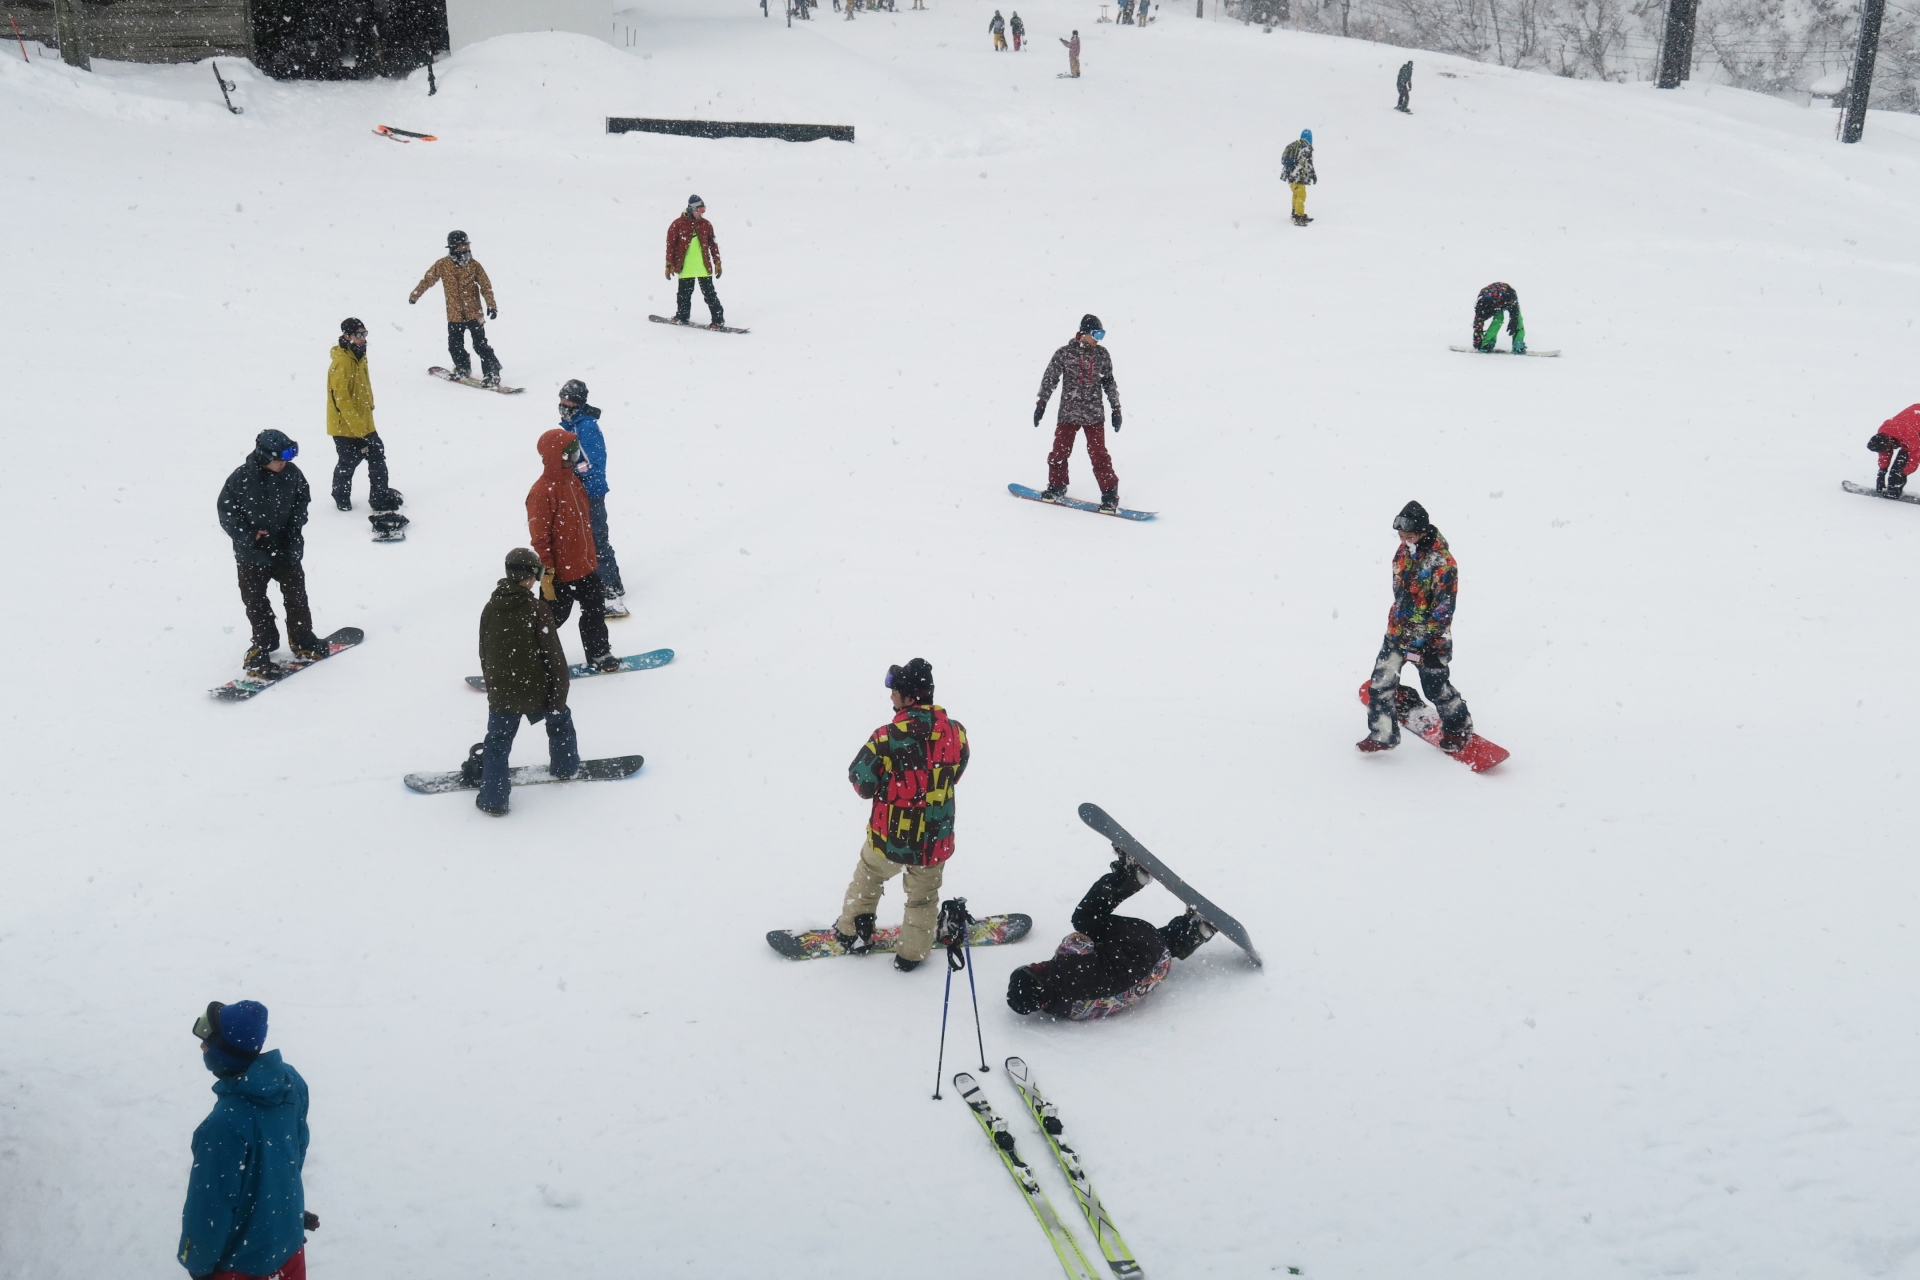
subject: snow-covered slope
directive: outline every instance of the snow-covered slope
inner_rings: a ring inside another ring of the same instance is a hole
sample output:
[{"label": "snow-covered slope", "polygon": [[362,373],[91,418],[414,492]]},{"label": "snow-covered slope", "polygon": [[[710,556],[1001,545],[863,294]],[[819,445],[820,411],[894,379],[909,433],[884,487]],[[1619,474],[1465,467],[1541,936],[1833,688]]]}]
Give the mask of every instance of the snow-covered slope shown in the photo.
[{"label": "snow-covered slope", "polygon": [[[205,69],[0,63],[7,271],[0,531],[12,557],[0,942],[0,1273],[169,1277],[190,1132],[210,1102],[189,1023],[209,999],[259,998],[313,1091],[314,1275],[1048,1275],[1046,1248],[959,1104],[930,1102],[942,970],[778,960],[760,935],[832,919],[864,819],[843,768],[885,709],[885,665],[923,654],[974,743],[947,892],[1038,919],[1031,942],[977,955],[993,1097],[1029,1143],[997,1064],[1019,1052],[1057,1096],[1121,1226],[1154,1277],[1859,1276],[1914,1274],[1914,869],[1903,806],[1916,511],[1843,495],[1874,425],[1911,400],[1920,123],[1876,115],[1862,146],[1835,146],[1829,117],[1749,94],[1574,83],[1420,55],[1412,117],[1390,111],[1401,50],[1195,19],[1176,5],[1144,32],[1050,0],[1024,8],[1032,52],[991,53],[984,5],[796,25],[715,11],[626,13],[632,48],[555,35],[496,39],[407,84],[279,85],[223,62],[247,114],[227,116]],[[482,732],[474,634],[565,378],[586,379],[610,437],[613,528],[636,616],[613,625],[620,652],[674,646],[672,667],[577,687],[582,749],[649,757],[633,782],[523,792],[506,822],[399,787],[405,771],[454,765]],[[1000,999],[1010,967],[1045,956],[1107,852],[1074,814],[1095,799],[1252,929],[1265,971],[1216,940],[1135,1012],[1096,1026],[1016,1019]],[[317,497],[306,564],[320,627],[363,626],[363,647],[242,707],[204,697],[236,668],[246,634],[213,495],[266,426],[294,434]],[[1362,759],[1356,698],[1383,628],[1393,512],[1419,497],[1462,561],[1456,681],[1510,763],[1477,778],[1422,744]],[[1125,500],[1165,514],[1139,527],[1012,501],[1003,485],[1044,478],[1031,401],[1046,357],[1088,309],[1104,318],[1128,412],[1115,452]],[[397,547],[326,505],[325,353],[346,314],[368,321],[380,427],[414,524]],[[500,294],[491,335],[523,397],[484,396],[423,377],[444,355],[438,295],[404,304],[452,226],[467,229]],[[658,328],[662,231],[691,191],[705,196],[724,244],[731,339]],[[856,145],[605,136],[604,115],[852,122]],[[1543,361],[1457,356],[1477,288],[1515,283]],[[1319,142],[1310,230],[1288,226],[1277,152],[1304,125]],[[1056,37],[1079,25],[1087,75],[1067,82]],[[368,133],[381,122],[440,136],[403,148]]]}]

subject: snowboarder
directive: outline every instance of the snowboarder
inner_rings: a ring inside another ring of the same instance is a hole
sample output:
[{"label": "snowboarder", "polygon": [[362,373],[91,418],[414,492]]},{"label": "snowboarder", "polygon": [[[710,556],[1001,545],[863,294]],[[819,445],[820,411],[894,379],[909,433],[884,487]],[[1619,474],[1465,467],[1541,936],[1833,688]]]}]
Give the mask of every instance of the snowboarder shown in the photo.
[{"label": "snowboarder", "polygon": [[1133,0],[1119,0],[1119,15],[1116,25],[1133,25]]},{"label": "snowboarder", "polygon": [[232,542],[243,604],[252,630],[252,643],[244,659],[248,674],[271,677],[281,671],[271,658],[281,639],[266,588],[271,580],[280,584],[292,653],[302,661],[327,658],[329,646],[314,633],[302,565],[304,542],[302,529],[308,518],[310,490],[302,472],[291,460],[299,453],[298,444],[278,430],[269,429],[257,434],[254,451],[226,479],[217,501],[218,520]]},{"label": "snowboarder", "polygon": [[1396,80],[1398,95],[1397,111],[1410,114],[1409,101],[1413,68],[1413,63],[1410,59],[1399,70]]},{"label": "snowboarder", "polygon": [[614,552],[610,544],[605,499],[609,489],[606,471],[606,447],[600,425],[601,410],[587,403],[588,389],[585,383],[575,378],[564,384],[559,394],[560,428],[577,436],[590,467],[582,478],[589,502],[590,521],[597,563],[596,574],[602,584],[606,610],[610,616],[625,617],[624,590]]},{"label": "snowboarder", "polygon": [[1505,282],[1496,282],[1483,288],[1476,297],[1473,316],[1473,346],[1476,351],[1493,352],[1500,333],[1502,320],[1511,316],[1511,347],[1514,354],[1526,354],[1525,332],[1516,291]]},{"label": "snowboarder", "polygon": [[1150,875],[1116,845],[1111,869],[1094,882],[1075,909],[1071,922],[1074,930],[1058,946],[1054,958],[1017,968],[1009,976],[1007,1002],[1016,1014],[1043,1012],[1074,1021],[1110,1016],[1145,998],[1167,975],[1174,958],[1186,959],[1217,931],[1191,908],[1158,929],[1142,919],[1113,914],[1118,905],[1153,881]]},{"label": "snowboarder", "polygon": [[475,806],[494,817],[508,813],[511,790],[509,756],[522,717],[534,725],[546,721],[550,772],[558,778],[572,777],[580,768],[577,736],[568,707],[569,672],[555,617],[535,588],[544,576],[540,556],[529,548],[515,548],[505,555],[505,572],[480,616],[479,653],[490,711],[484,741],[473,746],[462,772],[480,787]]},{"label": "snowboarder", "polygon": [[1282,178],[1290,185],[1292,194],[1292,221],[1295,226],[1308,226],[1314,220],[1305,214],[1306,187],[1318,183],[1314,164],[1312,131],[1304,128],[1298,139],[1288,144],[1282,155]]},{"label": "snowboarder", "polygon": [[590,503],[581,477],[591,468],[574,432],[557,428],[542,434],[537,445],[544,471],[528,492],[526,503],[531,543],[544,567],[541,591],[550,607],[556,627],[565,625],[575,601],[581,605],[579,631],[587,664],[609,672],[620,668],[611,650],[593,535]]},{"label": "snowboarder", "polygon": [[1008,48],[1005,36],[1005,22],[1000,12],[997,9],[989,25],[989,30],[992,35],[995,51],[1004,51]]},{"label": "snowboarder", "polygon": [[1138,25],[1142,27],[1146,26],[1150,20],[1148,16],[1148,12],[1150,5],[1150,0],[1138,0],[1137,12],[1138,16]]},{"label": "snowboarder", "polygon": [[328,377],[327,430],[336,447],[337,461],[333,476],[332,495],[339,511],[352,511],[351,488],[355,472],[363,460],[367,463],[369,479],[369,505],[377,511],[392,511],[402,505],[402,495],[390,487],[385,449],[374,422],[374,401],[366,359],[367,329],[359,319],[350,317],[341,322],[341,336],[331,350]]},{"label": "snowboarder", "polygon": [[1049,501],[1065,496],[1069,480],[1069,464],[1076,434],[1084,431],[1087,451],[1101,492],[1101,511],[1110,513],[1118,507],[1118,483],[1105,442],[1103,391],[1113,410],[1113,430],[1121,430],[1122,413],[1110,355],[1100,344],[1106,333],[1097,315],[1084,315],[1075,338],[1054,352],[1042,378],[1033,421],[1037,429],[1056,384],[1060,385],[1061,397],[1053,446],[1048,456],[1048,484],[1040,497]]},{"label": "snowboarder", "polygon": [[216,1106],[193,1132],[193,1162],[182,1217],[182,1231],[176,1257],[191,1276],[219,1280],[305,1280],[304,1233],[319,1228],[319,1218],[305,1209],[302,1171],[309,1144],[307,1084],[276,1050],[263,1052],[269,1011],[257,1001],[247,1000],[228,1005],[212,1001],[193,1026],[205,1066],[215,1077]]},{"label": "snowboarder", "polygon": [[1069,78],[1079,78],[1081,74],[1079,57],[1081,45],[1077,29],[1072,32],[1071,39],[1064,39],[1060,41],[1068,50],[1070,69]]},{"label": "snowboarder", "polygon": [[1884,422],[1867,443],[1867,447],[1879,454],[1875,492],[1890,498],[1902,497],[1907,479],[1920,465],[1920,403],[1911,406]]},{"label": "snowboarder", "polygon": [[1400,685],[1399,672],[1409,662],[1418,669],[1421,686],[1434,703],[1442,725],[1441,749],[1456,753],[1468,745],[1474,735],[1468,706],[1450,682],[1451,632],[1458,586],[1458,568],[1446,542],[1418,501],[1409,501],[1392,523],[1401,541],[1392,564],[1394,601],[1390,609],[1388,630],[1372,671],[1368,700],[1369,736],[1355,745],[1362,752],[1386,751],[1398,745],[1401,730],[1395,711],[1421,706],[1419,695]]},{"label": "snowboarder", "polygon": [[873,803],[859,858],[834,927],[837,941],[848,951],[861,951],[871,944],[877,907],[887,881],[904,873],[905,910],[894,963],[901,972],[915,969],[932,950],[944,865],[954,852],[955,788],[968,764],[969,751],[964,727],[934,703],[933,671],[924,658],[888,668],[886,683],[895,714],[889,722],[874,731],[849,768],[849,778],[857,794]]},{"label": "snowboarder", "polygon": [[1016,10],[1009,16],[1008,27],[1012,42],[1013,51],[1022,51],[1022,45],[1025,33],[1024,24]]},{"label": "snowboarder", "polygon": [[724,328],[724,313],[713,283],[722,273],[721,257],[714,228],[704,216],[707,207],[696,193],[689,196],[685,212],[669,225],[666,242],[666,278],[679,280],[675,323],[689,324],[692,293],[697,281],[710,314],[710,328]]},{"label": "snowboarder", "polygon": [[464,339],[470,333],[474,352],[480,357],[484,386],[493,387],[500,385],[501,364],[488,341],[483,322],[497,318],[498,313],[490,280],[483,266],[473,259],[471,242],[465,231],[453,230],[447,237],[448,255],[432,264],[408,298],[411,306],[436,282],[442,285],[447,317],[448,349],[459,377],[471,377],[470,362]]}]

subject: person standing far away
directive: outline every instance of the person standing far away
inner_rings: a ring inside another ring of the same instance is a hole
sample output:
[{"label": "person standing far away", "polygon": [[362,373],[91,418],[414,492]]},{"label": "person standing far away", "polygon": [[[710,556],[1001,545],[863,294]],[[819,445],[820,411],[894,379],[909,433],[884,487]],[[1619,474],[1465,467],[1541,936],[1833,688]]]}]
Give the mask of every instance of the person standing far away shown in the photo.
[{"label": "person standing far away", "polygon": [[1392,563],[1394,601],[1390,609],[1388,630],[1374,665],[1368,700],[1369,736],[1355,745],[1362,752],[1386,751],[1398,745],[1401,730],[1396,711],[1410,712],[1422,705],[1419,695],[1399,684],[1400,669],[1409,662],[1417,668],[1422,689],[1433,701],[1442,725],[1441,749],[1451,752],[1463,750],[1473,738],[1472,720],[1466,703],[1450,682],[1451,634],[1458,588],[1458,568],[1446,542],[1419,502],[1408,502],[1392,523],[1401,541]]},{"label": "person standing far away", "polygon": [[446,311],[449,353],[459,377],[472,376],[465,340],[470,334],[474,352],[480,356],[484,386],[500,386],[501,365],[485,334],[484,321],[497,319],[498,313],[490,280],[483,266],[473,258],[471,242],[464,231],[454,230],[447,237],[448,254],[430,267],[408,298],[411,306],[436,282],[442,285]]},{"label": "person standing far away", "polygon": [[1080,38],[1076,29],[1072,32],[1071,39],[1063,39],[1059,41],[1068,48],[1070,70],[1070,78],[1079,78],[1081,73],[1079,57],[1080,53]]},{"label": "person standing far away", "polygon": [[1133,0],[1119,0],[1119,12],[1116,25],[1131,25],[1133,21]]},{"label": "person standing far away", "polygon": [[964,727],[934,703],[933,671],[924,659],[890,667],[886,681],[895,715],[874,732],[850,765],[849,778],[857,794],[873,802],[858,861],[835,926],[836,940],[849,952],[863,952],[871,945],[877,906],[888,880],[904,874],[905,903],[903,925],[896,948],[895,967],[904,972],[916,968],[932,950],[944,865],[954,852],[955,788],[967,766],[970,754]]},{"label": "person standing far away", "polygon": [[536,590],[544,574],[540,557],[530,548],[514,548],[505,556],[505,572],[480,616],[479,651],[489,710],[485,739],[472,747],[462,770],[464,781],[480,785],[475,807],[492,816],[505,816],[509,809],[511,786],[509,756],[523,715],[529,723],[546,723],[550,772],[559,779],[575,776],[580,766],[576,731],[568,708],[569,670],[552,611]]},{"label": "person standing far away", "polygon": [[1012,41],[1013,51],[1022,51],[1022,44],[1025,33],[1024,23],[1015,10],[1009,18],[1008,26]]},{"label": "person standing far away", "polygon": [[1491,353],[1495,348],[1500,332],[1502,320],[1511,315],[1511,348],[1514,354],[1526,354],[1525,332],[1516,291],[1508,283],[1496,282],[1483,288],[1477,296],[1474,309],[1473,346],[1476,351]]},{"label": "person standing far away", "polygon": [[367,329],[359,319],[351,317],[341,322],[341,336],[331,351],[328,378],[327,430],[335,445],[337,457],[331,493],[339,511],[352,511],[351,488],[355,472],[363,460],[367,463],[369,479],[369,505],[377,511],[391,511],[402,505],[402,495],[390,487],[385,450],[373,420],[374,401],[366,359]]},{"label": "person standing far away", "polygon": [[710,328],[724,328],[724,313],[713,283],[722,273],[721,257],[714,228],[704,216],[707,207],[697,194],[689,196],[686,211],[669,225],[666,244],[666,278],[679,277],[675,323],[689,324],[692,293],[697,281],[710,314]]},{"label": "person standing far away", "polygon": [[1100,344],[1106,333],[1097,315],[1084,315],[1075,338],[1054,352],[1042,377],[1033,422],[1037,429],[1056,384],[1061,388],[1061,399],[1053,445],[1048,457],[1048,484],[1039,497],[1050,502],[1065,496],[1069,481],[1069,464],[1076,434],[1084,431],[1088,453],[1101,493],[1101,512],[1112,513],[1118,507],[1118,483],[1105,442],[1105,401],[1112,403],[1114,432],[1121,429],[1122,413],[1110,355]]},{"label": "person standing far away", "polygon": [[591,467],[581,478],[589,501],[589,513],[597,563],[596,574],[601,582],[608,616],[625,617],[629,613],[624,604],[624,589],[609,537],[605,498],[609,490],[606,467],[606,448],[600,424],[601,410],[587,403],[588,389],[582,380],[574,379],[562,385],[559,402],[560,428],[575,433]]},{"label": "person standing far away", "polygon": [[1005,22],[1000,12],[996,10],[989,24],[989,30],[992,35],[995,51],[1005,51],[1007,47],[1005,35]]},{"label": "person standing far away", "polygon": [[1400,68],[1397,78],[1398,102],[1396,109],[1401,112],[1410,114],[1409,101],[1413,68],[1413,63],[1410,59]]},{"label": "person standing far away", "polygon": [[281,672],[271,658],[281,639],[266,588],[271,580],[280,584],[292,652],[297,659],[311,661],[328,657],[328,645],[314,633],[301,560],[304,553],[303,527],[308,518],[310,490],[302,472],[291,460],[299,453],[298,444],[276,429],[259,432],[252,453],[228,477],[217,500],[217,516],[233,547],[244,608],[252,629],[252,643],[244,658],[247,673],[268,678]]},{"label": "person standing far away", "polygon": [[589,500],[581,477],[592,467],[573,432],[557,428],[542,434],[537,445],[544,471],[528,492],[526,503],[531,543],[543,566],[541,594],[550,607],[556,626],[564,626],[576,601],[582,606],[579,630],[587,664],[607,673],[620,668],[612,654],[604,612],[604,594],[598,576]]},{"label": "person standing far away", "polygon": [[1145,27],[1149,21],[1148,12],[1150,5],[1150,0],[1139,0],[1138,7],[1138,26]]},{"label": "person standing far away", "polygon": [[1290,185],[1292,193],[1292,220],[1295,226],[1306,226],[1314,220],[1305,214],[1306,187],[1318,182],[1314,166],[1312,133],[1310,129],[1303,129],[1298,139],[1288,144],[1282,155],[1282,178]]},{"label": "person standing far away", "polygon": [[193,1164],[184,1206],[177,1260],[195,1280],[305,1280],[304,1233],[319,1229],[319,1218],[305,1209],[302,1171],[309,1144],[307,1084],[277,1050],[263,1052],[269,1011],[257,1001],[245,1000],[230,1005],[212,1001],[193,1025],[205,1068],[216,1076],[214,1108],[192,1134]]}]

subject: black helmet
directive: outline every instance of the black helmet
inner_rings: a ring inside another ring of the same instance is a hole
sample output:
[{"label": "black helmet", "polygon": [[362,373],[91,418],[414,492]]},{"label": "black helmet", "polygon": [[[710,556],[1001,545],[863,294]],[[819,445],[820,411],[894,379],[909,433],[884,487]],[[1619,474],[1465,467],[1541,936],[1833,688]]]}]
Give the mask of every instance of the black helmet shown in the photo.
[{"label": "black helmet", "polygon": [[564,401],[571,401],[577,404],[585,404],[588,400],[588,388],[580,379],[570,379],[562,386],[559,392],[559,398]]},{"label": "black helmet", "polygon": [[469,243],[469,237],[464,231],[455,229],[447,234],[447,245],[450,250]]}]

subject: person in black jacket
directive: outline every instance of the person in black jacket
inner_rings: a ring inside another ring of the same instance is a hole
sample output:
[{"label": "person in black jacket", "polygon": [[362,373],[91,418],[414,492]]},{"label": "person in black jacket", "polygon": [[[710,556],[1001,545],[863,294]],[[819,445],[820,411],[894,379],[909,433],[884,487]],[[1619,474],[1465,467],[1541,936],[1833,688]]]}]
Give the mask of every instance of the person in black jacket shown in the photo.
[{"label": "person in black jacket", "polygon": [[1174,958],[1186,959],[1217,931],[1191,908],[1159,929],[1141,919],[1113,914],[1117,906],[1152,881],[1150,875],[1116,845],[1110,871],[1094,882],[1071,917],[1075,932],[1063,939],[1053,959],[1024,966],[1010,974],[1007,999],[1010,1008],[1023,1015],[1038,1011],[1073,1020],[1085,1020],[1112,1015],[1144,998],[1167,974]]},{"label": "person in black jacket", "polygon": [[228,476],[217,501],[218,520],[232,542],[244,607],[252,629],[252,643],[244,659],[248,673],[268,677],[281,671],[271,658],[281,639],[266,588],[270,580],[279,582],[293,657],[307,662],[328,656],[329,648],[314,632],[302,565],[304,542],[302,529],[307,521],[311,493],[302,471],[291,461],[299,452],[297,443],[278,430],[261,431],[247,460]]},{"label": "person in black jacket", "polygon": [[1398,102],[1395,110],[1410,114],[1409,101],[1413,68],[1413,63],[1410,59],[1401,68],[1398,73],[1397,80]]}]

